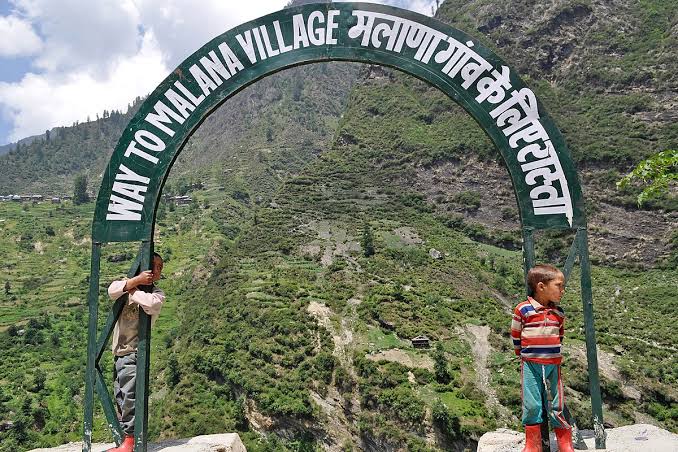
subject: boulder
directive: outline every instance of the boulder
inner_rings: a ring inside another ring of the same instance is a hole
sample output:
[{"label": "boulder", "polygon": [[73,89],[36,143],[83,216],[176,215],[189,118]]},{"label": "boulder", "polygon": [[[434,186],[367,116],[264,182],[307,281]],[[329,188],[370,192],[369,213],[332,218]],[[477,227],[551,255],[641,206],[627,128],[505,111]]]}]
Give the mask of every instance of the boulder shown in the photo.
[{"label": "boulder", "polygon": [[[148,452],[246,452],[246,449],[239,437],[236,433],[203,435],[187,439],[171,440],[167,440],[156,443],[148,443]],[[82,443],[70,443],[54,448],[35,449],[29,452],[82,452]],[[115,444],[104,444],[98,443],[92,445],[92,452],[103,452],[115,446]]]},{"label": "boulder", "polygon": [[[606,449],[595,449],[595,438],[592,430],[580,430],[588,450],[596,450],[596,452],[636,452],[640,451],[655,452],[671,452],[678,451],[678,435],[649,424],[636,424],[606,430]],[[499,429],[493,432],[488,432],[479,439],[477,452],[520,452],[524,445],[524,434],[506,429]],[[551,450],[555,452],[557,448],[554,434],[551,433]]]}]

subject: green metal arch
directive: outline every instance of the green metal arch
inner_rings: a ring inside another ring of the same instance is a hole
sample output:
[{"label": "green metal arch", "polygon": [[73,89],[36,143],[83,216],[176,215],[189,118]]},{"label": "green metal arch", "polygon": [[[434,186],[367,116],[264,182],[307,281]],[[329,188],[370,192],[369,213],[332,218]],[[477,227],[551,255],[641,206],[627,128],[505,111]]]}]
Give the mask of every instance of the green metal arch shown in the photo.
[{"label": "green metal arch", "polygon": [[[92,236],[95,242],[152,240],[155,211],[167,175],[189,137],[212,112],[236,93],[266,76],[287,68],[315,62],[332,61],[352,61],[390,66],[417,77],[438,88],[464,108],[479,124],[499,149],[509,171],[516,196],[523,226],[537,229],[585,227],[584,203],[576,171],[563,137],[534,94],[507,64],[476,40],[456,29],[431,18],[404,9],[365,3],[321,3],[286,9],[241,25],[215,38],[189,57],[163,81],[143,103],[118,142],[104,175],[96,204]],[[220,62],[226,72],[210,69],[211,62]],[[231,67],[225,62],[228,53]],[[249,60],[248,49],[255,59]]]},{"label": "green metal arch", "polygon": [[[568,275],[579,256],[591,396],[597,448],[604,448],[605,442],[593,320],[592,296],[584,201],[576,171],[563,137],[532,91],[498,56],[466,34],[437,20],[402,9],[367,3],[338,3],[327,2],[286,9],[241,25],[215,38],[189,57],[163,81],[143,103],[124,131],[106,169],[96,203],[93,223],[90,286],[88,296],[89,311],[87,365],[83,430],[83,452],[91,452],[95,387],[117,444],[123,437],[98,363],[120,312],[124,297],[117,301],[109,315],[102,333],[97,339],[100,258],[102,243],[141,241],[140,255],[131,268],[129,275],[150,267],[156,208],[163,186],[173,164],[190,136],[213,111],[236,93],[264,77],[284,69],[309,63],[329,61],[352,61],[389,66],[414,76],[438,88],[464,108],[479,124],[500,151],[510,175],[521,216],[525,271],[535,264],[533,231],[540,229],[574,229],[577,233],[563,272]],[[136,393],[135,450],[145,452],[147,447],[148,419],[148,377],[150,358],[150,317],[140,310],[140,320]]]}]

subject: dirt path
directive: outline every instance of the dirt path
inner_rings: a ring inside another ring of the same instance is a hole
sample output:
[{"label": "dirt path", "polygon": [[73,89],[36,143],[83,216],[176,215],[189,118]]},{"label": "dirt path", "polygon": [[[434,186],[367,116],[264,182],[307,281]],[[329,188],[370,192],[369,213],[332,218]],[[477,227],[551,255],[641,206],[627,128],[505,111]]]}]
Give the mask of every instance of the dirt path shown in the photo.
[{"label": "dirt path", "polygon": [[[639,401],[641,397],[641,392],[635,387],[624,380],[614,362],[615,358],[613,354],[604,351],[597,347],[597,359],[600,374],[609,380],[618,382],[625,397]],[[574,356],[585,363],[587,362],[586,349],[584,344],[573,344],[569,346],[569,348]]]},{"label": "dirt path", "polygon": [[349,345],[353,342],[353,332],[350,323],[350,319],[342,318],[340,327],[336,328],[331,319],[334,315],[333,311],[328,307],[322,303],[313,300],[306,309],[316,320],[319,325],[324,327],[332,336],[334,344],[333,355],[344,365],[348,368],[352,368],[352,364],[350,360],[350,350],[348,350]]},{"label": "dirt path", "polygon": [[[323,440],[322,449],[328,452],[339,452],[344,450],[343,443],[358,443],[359,439],[354,427],[355,422],[347,417],[347,413],[352,413],[352,416],[358,416],[361,412],[358,394],[356,389],[348,399],[341,395],[333,385],[328,385],[327,393],[324,397],[314,391],[309,391],[312,399],[324,415],[324,427],[328,433],[327,437]],[[323,327],[331,334],[334,344],[333,354],[340,362],[343,367],[356,379],[355,371],[353,365],[351,347],[354,338],[353,331],[353,324],[357,315],[355,307],[361,303],[361,298],[355,297],[347,301],[353,311],[350,316],[342,318],[338,327],[332,319],[336,317],[335,313],[326,305],[317,301],[310,302],[307,310],[316,320],[319,325]]]},{"label": "dirt path", "polygon": [[508,313],[512,313],[513,311],[513,303],[505,298],[502,294],[496,291],[492,291],[492,293],[496,299],[500,301],[504,307],[506,312]]},{"label": "dirt path", "polygon": [[488,408],[497,410],[500,420],[507,421],[517,422],[517,418],[511,414],[511,412],[500,403],[495,392],[490,383],[489,371],[487,367],[488,360],[491,349],[488,339],[491,329],[487,326],[466,325],[466,335],[469,340],[474,357],[474,365],[477,376],[477,384],[480,390],[486,395]]}]

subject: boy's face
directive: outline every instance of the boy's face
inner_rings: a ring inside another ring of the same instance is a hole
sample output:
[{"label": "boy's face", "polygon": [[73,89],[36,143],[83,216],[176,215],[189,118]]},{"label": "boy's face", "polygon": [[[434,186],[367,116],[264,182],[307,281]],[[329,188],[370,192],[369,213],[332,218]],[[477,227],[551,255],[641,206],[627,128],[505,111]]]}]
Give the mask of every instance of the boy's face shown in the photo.
[{"label": "boy's face", "polygon": [[550,302],[559,303],[565,291],[565,285],[564,276],[561,274],[555,278],[546,283],[540,282],[537,286],[537,291],[538,301],[547,303]]},{"label": "boy's face", "polygon": [[152,267],[153,278],[153,282],[154,282],[158,281],[161,277],[162,270],[164,265],[162,259],[154,255]]}]

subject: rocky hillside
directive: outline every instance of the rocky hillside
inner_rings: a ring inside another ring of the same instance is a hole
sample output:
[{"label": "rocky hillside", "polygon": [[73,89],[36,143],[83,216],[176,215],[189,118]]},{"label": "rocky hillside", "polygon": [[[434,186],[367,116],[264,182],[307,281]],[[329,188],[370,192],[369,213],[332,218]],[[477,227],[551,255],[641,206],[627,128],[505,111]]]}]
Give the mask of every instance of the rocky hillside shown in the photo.
[{"label": "rocky hillside", "polygon": [[[503,426],[518,428],[519,378],[507,335],[509,311],[523,296],[519,225],[510,183],[499,156],[477,124],[448,98],[414,78],[379,66],[326,63],[290,70],[265,79],[225,104],[192,136],[167,182],[166,192],[191,194],[192,206],[161,205],[158,216],[157,249],[167,257],[165,288],[170,301],[154,330],[151,436],[173,438],[237,429],[249,450],[462,450],[473,447],[484,432]],[[631,165],[653,152],[678,146],[673,106],[676,101],[675,8],[665,1],[618,1],[500,2],[443,2],[437,17],[481,39],[525,76],[565,135],[579,168],[589,208],[595,306],[606,422],[614,426],[645,421],[676,432],[676,355],[672,318],[655,315],[657,304],[675,312],[678,285],[675,199],[663,199],[638,210],[633,190],[618,192],[614,184]],[[69,405],[81,395],[81,369],[84,288],[70,288],[68,281],[86,281],[87,235],[92,206],[0,205],[4,277],[12,282],[0,302],[1,357],[12,370],[1,372],[0,416],[22,427],[0,431],[1,447],[47,446],[78,438],[79,414]],[[55,185],[67,191],[75,173],[87,172],[94,186],[127,116],[115,113],[96,121],[70,127],[0,158],[0,191],[39,191]],[[581,427],[591,427],[581,305],[576,272],[563,304],[568,314],[565,375],[568,403]],[[547,233],[538,236],[538,259],[562,263],[572,235]],[[103,282],[122,274],[133,249],[106,248]],[[414,349],[410,340],[422,334],[430,339],[431,349]],[[100,412],[97,422],[98,440],[107,439]],[[44,276],[32,276],[30,268],[48,268]]]}]

